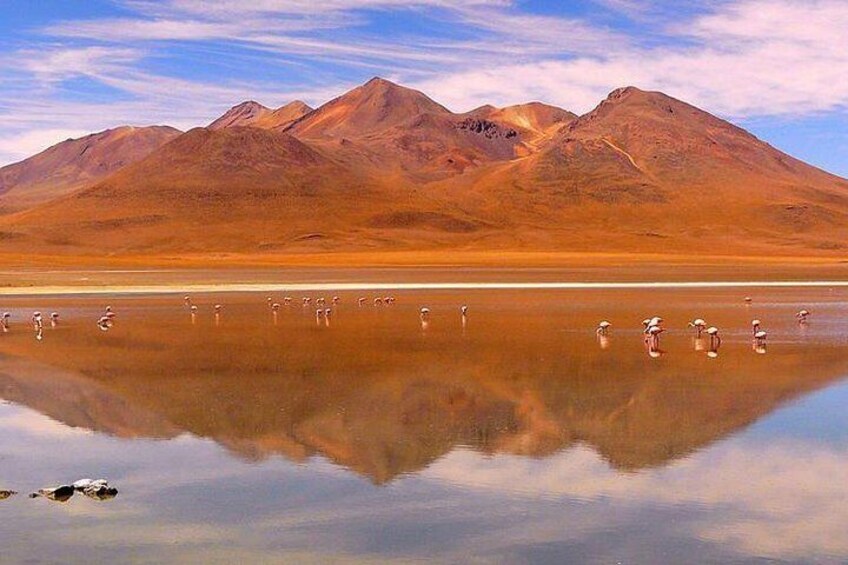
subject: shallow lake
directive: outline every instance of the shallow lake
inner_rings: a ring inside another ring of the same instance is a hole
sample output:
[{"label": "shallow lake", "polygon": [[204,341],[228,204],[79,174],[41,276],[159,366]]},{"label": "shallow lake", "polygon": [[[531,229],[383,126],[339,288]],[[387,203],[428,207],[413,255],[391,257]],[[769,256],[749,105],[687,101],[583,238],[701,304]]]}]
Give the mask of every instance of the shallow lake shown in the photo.
[{"label": "shallow lake", "polygon": [[[0,502],[0,562],[334,562],[401,561],[538,563],[791,562],[845,562],[848,558],[848,409],[848,288],[684,289],[389,291],[396,303],[374,305],[374,293],[343,292],[337,305],[325,294],[331,318],[316,317],[316,291],[304,307],[301,292],[274,314],[263,293],[193,295],[194,317],[180,295],[4,298],[2,308],[12,313],[8,332],[0,334],[0,488],[20,492]],[[85,478],[106,478],[121,491],[115,499],[99,501],[77,494],[65,503],[26,496],[37,489]],[[697,316],[720,328],[722,343],[711,356],[709,339],[698,340],[686,323]],[[666,329],[653,356],[645,345],[641,321],[653,315],[663,316]],[[39,340],[29,319],[34,310],[61,314],[54,328],[47,318]],[[754,350],[750,326],[757,317],[768,332],[766,349]],[[109,304],[116,314],[112,327],[101,329],[96,323]],[[608,336],[600,339],[594,329],[603,318],[613,324]],[[799,324],[793,314],[803,307],[813,312],[807,324]],[[425,324],[418,314],[424,305],[431,311]],[[470,307],[464,325],[458,308]]]}]

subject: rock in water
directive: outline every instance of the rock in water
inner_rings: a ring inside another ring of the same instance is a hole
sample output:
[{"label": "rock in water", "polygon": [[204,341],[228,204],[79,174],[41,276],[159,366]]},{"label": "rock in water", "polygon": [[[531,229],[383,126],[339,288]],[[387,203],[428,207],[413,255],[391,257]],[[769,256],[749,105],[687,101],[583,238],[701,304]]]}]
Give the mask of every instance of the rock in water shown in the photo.
[{"label": "rock in water", "polygon": [[107,485],[93,485],[83,490],[83,494],[88,497],[97,500],[108,500],[116,497],[118,493],[118,489]]},{"label": "rock in water", "polygon": [[0,490],[0,500],[4,500],[11,497],[12,496],[16,495],[18,493],[16,491],[6,490]]},{"label": "rock in water", "polygon": [[41,496],[57,502],[66,502],[72,497],[75,491],[74,487],[69,485],[61,485],[61,486],[39,489],[37,492],[30,494],[30,498],[35,498]]},{"label": "rock in water", "polygon": [[86,479],[81,479],[73,483],[72,486],[75,490],[79,491],[83,491],[91,487],[108,486],[108,481],[105,479],[101,479],[95,480],[88,478],[84,478]]}]

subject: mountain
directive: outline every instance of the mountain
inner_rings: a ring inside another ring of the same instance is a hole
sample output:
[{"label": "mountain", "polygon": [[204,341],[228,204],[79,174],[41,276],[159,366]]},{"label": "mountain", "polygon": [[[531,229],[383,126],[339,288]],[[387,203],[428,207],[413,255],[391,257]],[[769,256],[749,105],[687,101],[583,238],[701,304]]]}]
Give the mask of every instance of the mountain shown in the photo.
[{"label": "mountain", "polygon": [[235,127],[256,127],[264,129],[285,128],[298,119],[312,111],[310,107],[301,101],[297,100],[274,110],[268,108],[254,101],[247,101],[233,107],[224,114],[211,123],[207,127],[213,130]]},{"label": "mountain", "polygon": [[756,254],[768,248],[786,254],[799,250],[827,252],[846,248],[848,241],[848,182],[791,158],[738,127],[661,93],[647,92],[632,87],[614,91],[596,109],[560,128],[529,157],[483,170],[437,189],[440,197],[454,194],[458,205],[491,224],[499,225],[533,247],[551,246],[580,251],[618,250],[659,252],[680,251]]},{"label": "mountain", "polygon": [[790,157],[736,126],[665,94],[629,87],[614,91],[591,112],[581,116],[539,102],[501,108],[484,106],[466,114],[453,113],[418,91],[381,79],[374,79],[312,111],[296,103],[273,112],[250,106],[235,109],[219,126],[192,130],[114,174],[68,196],[5,217],[0,252],[152,254],[183,251],[245,253],[418,250],[671,253],[705,255],[798,255],[837,256],[848,250],[848,182]]},{"label": "mountain", "polygon": [[544,135],[559,127],[576,119],[577,115],[564,109],[538,102],[527,103],[500,108],[489,105],[483,106],[468,113],[472,116],[505,124],[517,129]]},{"label": "mountain", "polygon": [[270,109],[254,101],[246,101],[231,108],[221,116],[207,126],[210,129],[214,130],[242,126],[250,126],[271,113]]},{"label": "mountain", "polygon": [[413,193],[401,197],[376,178],[350,169],[288,133],[249,127],[217,129],[197,128],[182,135],[144,159],[97,184],[58,201],[9,218],[10,225],[23,228],[32,238],[50,234],[47,244],[57,250],[80,247],[92,252],[106,249],[119,253],[177,252],[190,250],[201,252],[211,247],[235,253],[250,247],[268,251],[281,248],[329,248],[341,242],[358,246],[357,232],[371,228],[374,233],[398,220],[429,226],[446,223],[450,231],[454,217],[436,212],[440,207]]},{"label": "mountain", "polygon": [[364,84],[325,104],[293,125],[291,134],[305,138],[361,138],[402,124],[422,114],[451,115],[450,111],[418,91],[403,87],[381,78],[375,77]]},{"label": "mountain", "polygon": [[496,161],[510,160],[519,153],[522,140],[517,131],[505,124],[469,115],[454,114],[419,91],[403,87],[381,78],[376,78],[329,102],[293,124],[289,130],[292,135],[322,147],[354,167],[363,168],[379,168],[383,176],[403,182],[427,182],[461,173],[469,168]]},{"label": "mountain", "polygon": [[5,211],[27,207],[62,196],[104,178],[126,166],[148,156],[152,151],[178,136],[181,131],[165,126],[136,127],[124,126],[93,134],[77,139],[69,139],[23,161],[0,168],[0,207]]}]

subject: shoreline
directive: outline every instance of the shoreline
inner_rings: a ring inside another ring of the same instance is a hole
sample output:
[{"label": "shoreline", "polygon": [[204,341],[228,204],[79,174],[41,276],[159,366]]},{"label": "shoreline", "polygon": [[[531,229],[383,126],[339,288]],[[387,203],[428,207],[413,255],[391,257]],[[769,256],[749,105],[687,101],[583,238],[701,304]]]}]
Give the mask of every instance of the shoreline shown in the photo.
[{"label": "shoreline", "polygon": [[390,283],[358,282],[240,283],[205,284],[123,285],[97,286],[52,286],[6,287],[0,288],[0,296],[15,297],[40,296],[108,295],[161,295],[191,293],[217,294],[224,293],[333,291],[341,292],[354,291],[496,290],[622,290],[647,289],[750,288],[848,288],[848,280],[823,280],[819,281],[676,281],[608,282],[405,282]]}]

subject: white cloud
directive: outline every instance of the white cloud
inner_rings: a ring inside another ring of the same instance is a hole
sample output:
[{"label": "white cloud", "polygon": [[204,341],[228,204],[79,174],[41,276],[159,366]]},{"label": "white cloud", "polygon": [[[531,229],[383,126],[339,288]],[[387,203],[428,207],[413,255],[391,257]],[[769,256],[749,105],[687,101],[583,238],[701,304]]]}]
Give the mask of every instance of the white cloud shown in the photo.
[{"label": "white cloud", "polygon": [[[843,502],[848,494],[848,482],[822,478],[840,476],[848,461],[848,451],[782,440],[762,445],[732,444],[696,455],[663,468],[625,474],[613,470],[597,453],[586,447],[578,447],[545,459],[536,459],[504,455],[484,458],[470,451],[455,451],[422,472],[426,478],[458,485],[466,489],[497,492],[499,496],[558,499],[564,497],[580,500],[609,500],[619,508],[644,506],[695,507],[699,509],[688,536],[736,548],[742,554],[788,559],[801,559],[820,554],[841,555],[848,553],[848,540],[842,531],[848,512]],[[615,524],[605,523],[599,527],[614,528]]]},{"label": "white cloud", "polygon": [[843,29],[848,29],[848,3],[820,0],[802,3],[790,0],[749,0],[733,5],[721,5],[716,11],[670,29],[678,41],[652,47],[633,46],[601,50],[596,55],[567,59],[546,59],[516,64],[492,65],[482,69],[459,69],[416,82],[416,86],[425,89],[454,107],[468,110],[484,100],[504,104],[539,98],[579,112],[589,111],[606,93],[617,87],[631,85],[663,91],[712,111],[732,117],[779,115],[795,116],[838,109],[848,106],[848,51]]}]

